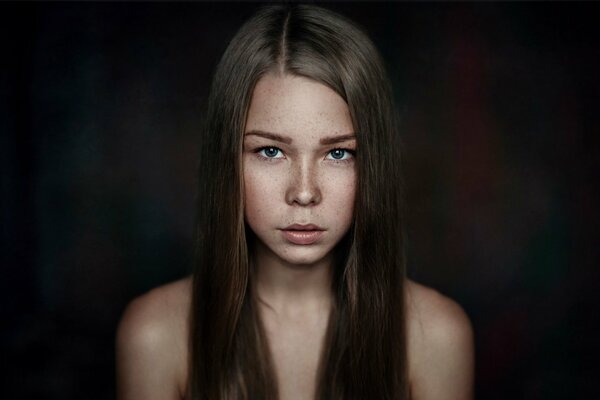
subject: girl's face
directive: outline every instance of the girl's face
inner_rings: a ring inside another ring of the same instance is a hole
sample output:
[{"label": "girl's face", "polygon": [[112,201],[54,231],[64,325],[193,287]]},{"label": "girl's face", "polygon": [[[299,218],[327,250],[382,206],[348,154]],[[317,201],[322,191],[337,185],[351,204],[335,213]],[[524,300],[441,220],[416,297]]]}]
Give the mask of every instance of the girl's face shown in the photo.
[{"label": "girl's face", "polygon": [[292,264],[302,265],[313,264],[330,258],[334,247],[347,232],[353,220],[353,209],[357,176],[354,155],[356,148],[356,141],[348,107],[342,98],[331,89],[324,85],[303,77],[268,74],[259,80],[255,88],[248,113],[244,137],[243,162],[245,201],[245,221],[258,238],[254,251],[258,255]]}]

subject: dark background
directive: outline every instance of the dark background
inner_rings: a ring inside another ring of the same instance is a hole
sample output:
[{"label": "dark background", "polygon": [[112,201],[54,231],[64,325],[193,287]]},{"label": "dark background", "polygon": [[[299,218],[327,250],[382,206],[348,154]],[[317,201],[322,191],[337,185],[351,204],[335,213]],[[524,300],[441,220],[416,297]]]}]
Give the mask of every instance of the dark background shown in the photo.
[{"label": "dark background", "polygon": [[[598,277],[598,192],[599,150],[598,5],[594,3],[370,3],[337,3],[327,5],[364,25],[387,61],[402,119],[409,218],[409,276],[458,300],[473,320],[477,349],[477,396],[482,399],[548,399],[598,397],[599,318],[597,297]],[[186,275],[189,271],[199,127],[214,66],[232,35],[257,6],[252,4],[1,3],[1,65],[0,69],[1,269],[0,280],[2,399],[109,399],[114,397],[114,332],[121,312],[129,300],[153,287]]]}]

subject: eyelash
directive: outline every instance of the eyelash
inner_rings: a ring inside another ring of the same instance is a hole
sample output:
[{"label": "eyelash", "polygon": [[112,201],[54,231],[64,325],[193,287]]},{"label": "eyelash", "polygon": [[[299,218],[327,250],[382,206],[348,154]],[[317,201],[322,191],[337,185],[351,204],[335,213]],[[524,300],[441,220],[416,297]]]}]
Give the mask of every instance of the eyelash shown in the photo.
[{"label": "eyelash", "polygon": [[[265,146],[255,149],[254,151],[257,155],[261,161],[272,162],[281,158],[277,157],[278,158],[271,157],[267,157],[261,154],[264,150],[269,149],[277,150],[282,153],[284,152],[277,147],[273,146]],[[342,148],[336,148],[329,150],[328,155],[337,150],[341,150],[347,153],[352,156],[346,159],[340,160],[342,159],[329,159],[329,161],[332,161],[337,164],[343,164],[348,163],[353,161],[355,155],[355,151],[350,149]]]}]

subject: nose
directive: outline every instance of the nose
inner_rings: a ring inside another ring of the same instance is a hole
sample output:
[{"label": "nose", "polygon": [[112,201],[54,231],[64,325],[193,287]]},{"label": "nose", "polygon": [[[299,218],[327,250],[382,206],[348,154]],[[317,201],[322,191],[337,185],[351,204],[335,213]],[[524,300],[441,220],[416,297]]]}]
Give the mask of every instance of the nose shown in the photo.
[{"label": "nose", "polygon": [[307,160],[301,160],[291,167],[289,184],[286,193],[286,201],[288,205],[312,206],[321,202],[321,194],[317,169]]}]

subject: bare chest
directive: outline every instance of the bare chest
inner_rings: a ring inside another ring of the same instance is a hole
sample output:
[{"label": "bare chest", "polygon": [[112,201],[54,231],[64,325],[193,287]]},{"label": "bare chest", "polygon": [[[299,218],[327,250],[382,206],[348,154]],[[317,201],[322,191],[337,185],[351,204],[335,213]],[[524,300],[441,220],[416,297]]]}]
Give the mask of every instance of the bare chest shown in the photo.
[{"label": "bare chest", "polygon": [[279,399],[284,400],[314,400],[318,370],[321,358],[327,326],[327,321],[315,320],[300,321],[290,322],[265,321],[265,328],[279,388]]}]

